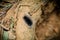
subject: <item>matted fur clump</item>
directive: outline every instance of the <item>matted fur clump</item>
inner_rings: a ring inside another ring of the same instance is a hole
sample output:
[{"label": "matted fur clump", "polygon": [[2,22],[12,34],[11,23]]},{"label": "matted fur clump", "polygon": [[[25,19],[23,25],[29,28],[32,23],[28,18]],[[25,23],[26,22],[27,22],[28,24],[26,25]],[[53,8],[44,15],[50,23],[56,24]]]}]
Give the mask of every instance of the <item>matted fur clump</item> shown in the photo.
[{"label": "matted fur clump", "polygon": [[[37,24],[36,27],[36,37],[37,35],[36,39],[39,40],[60,40],[60,11],[59,13],[60,9],[60,2],[59,4],[60,1],[58,0],[50,0],[45,4],[46,5],[42,4],[42,8],[40,9],[42,9],[42,13],[41,18],[42,16],[43,20],[40,24],[40,20],[38,20],[36,24]],[[42,2],[43,2],[43,1],[42,0]]]}]

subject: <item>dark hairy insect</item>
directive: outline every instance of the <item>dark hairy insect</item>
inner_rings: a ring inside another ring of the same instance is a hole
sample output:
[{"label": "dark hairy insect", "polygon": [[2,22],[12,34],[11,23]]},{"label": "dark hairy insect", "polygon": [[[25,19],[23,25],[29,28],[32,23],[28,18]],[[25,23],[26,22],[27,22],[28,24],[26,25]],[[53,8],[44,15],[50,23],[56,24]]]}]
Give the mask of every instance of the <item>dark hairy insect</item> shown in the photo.
[{"label": "dark hairy insect", "polygon": [[29,17],[25,16],[23,18],[26,23],[30,26],[33,24],[31,19]]}]

